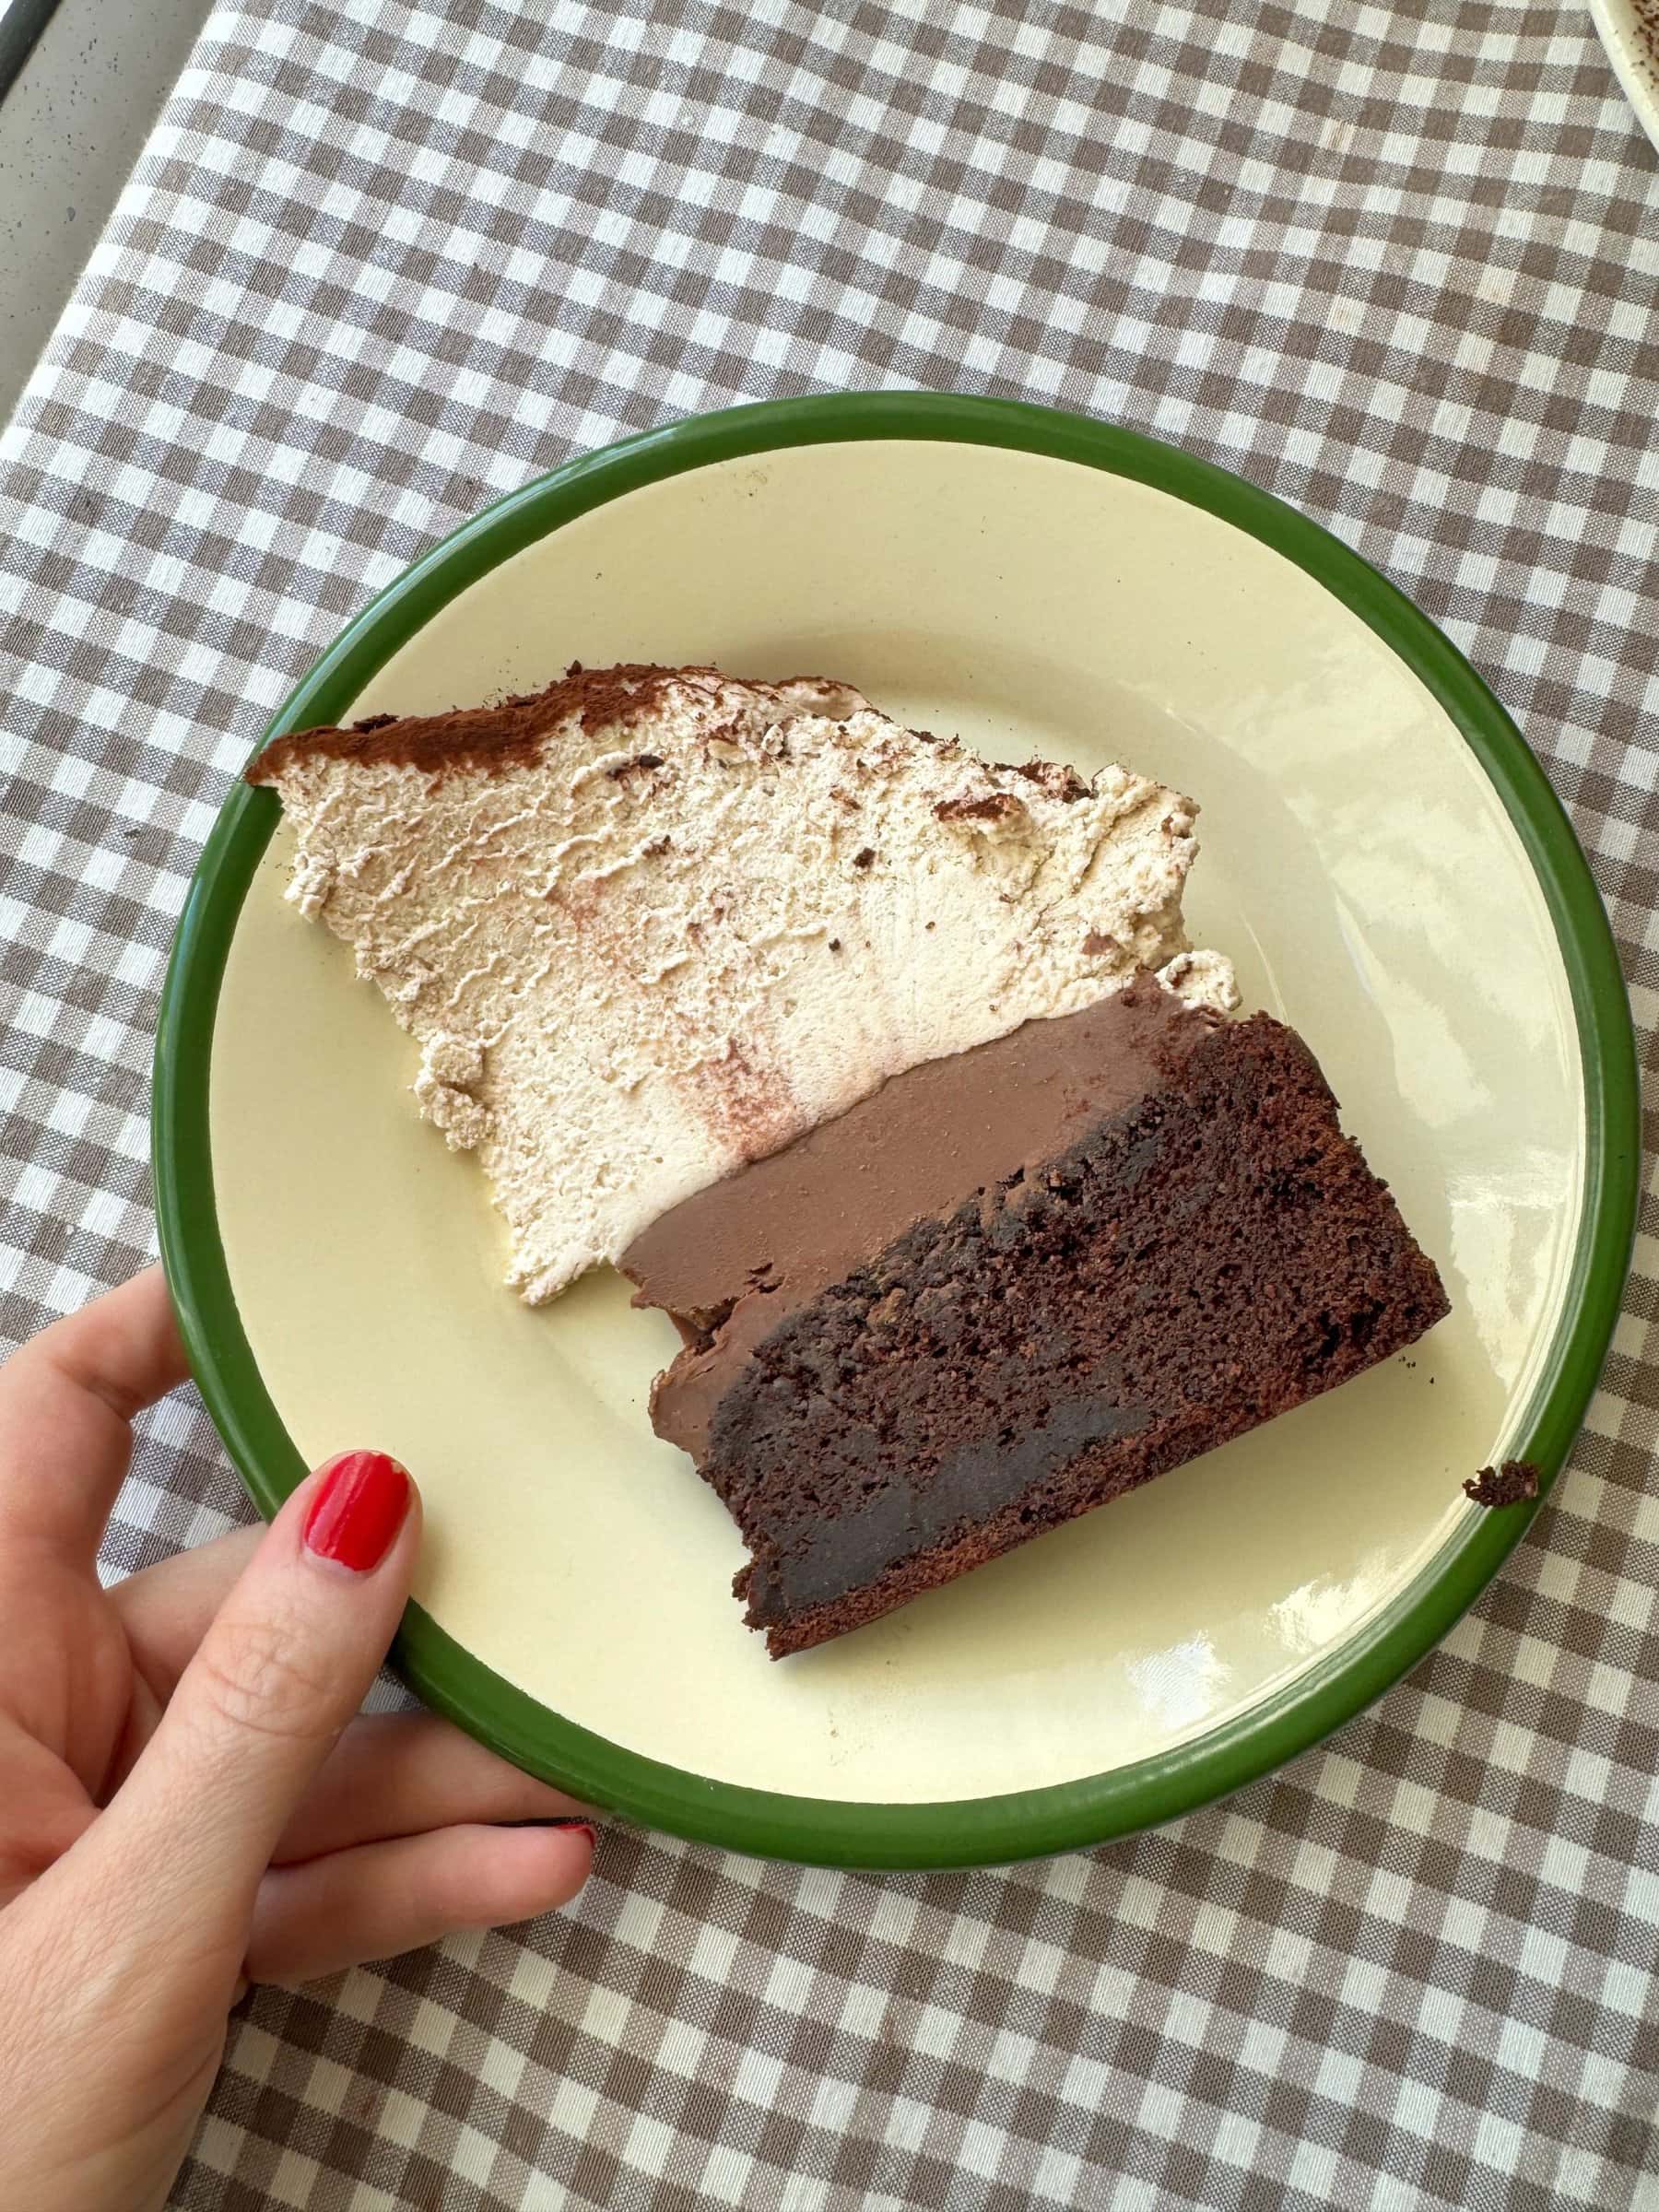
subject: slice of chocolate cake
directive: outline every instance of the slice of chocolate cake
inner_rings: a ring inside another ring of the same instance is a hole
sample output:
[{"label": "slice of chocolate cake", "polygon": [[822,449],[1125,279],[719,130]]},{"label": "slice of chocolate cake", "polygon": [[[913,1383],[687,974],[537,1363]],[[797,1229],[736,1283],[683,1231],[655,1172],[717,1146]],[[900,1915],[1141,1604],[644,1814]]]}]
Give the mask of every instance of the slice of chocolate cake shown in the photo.
[{"label": "slice of chocolate cake", "polygon": [[247,772],[279,794],[296,837],[288,899],[344,940],[421,1050],[414,1098],[451,1147],[476,1150],[509,1230],[508,1281],[532,1304],[612,1259],[679,1323],[687,1347],[653,1392],[654,1426],[687,1449],[736,1518],[753,1559],[738,1586],[775,1656],[830,1639],[1332,1386],[1414,1339],[1447,1310],[1438,1277],[1351,1142],[1307,1048],[1267,1017],[1227,1023],[1238,996],[1227,959],[1187,944],[1180,901],[1196,850],[1192,801],[1127,769],[987,765],[952,737],[901,727],[843,683],[738,680],[712,668],[588,668],[501,705],[304,732],[276,740]]},{"label": "slice of chocolate cake", "polygon": [[1148,981],[1092,1006],[899,1076],[850,1112],[675,1208],[637,1239],[620,1261],[644,1301],[671,1311],[688,1344],[653,1394],[657,1431],[685,1447],[737,1520],[752,1559],[736,1585],[775,1657],[835,1637],[1340,1383],[1416,1339],[1448,1311],[1439,1276],[1338,1121],[1336,1104],[1306,1045],[1266,1015],[1228,1024]]}]

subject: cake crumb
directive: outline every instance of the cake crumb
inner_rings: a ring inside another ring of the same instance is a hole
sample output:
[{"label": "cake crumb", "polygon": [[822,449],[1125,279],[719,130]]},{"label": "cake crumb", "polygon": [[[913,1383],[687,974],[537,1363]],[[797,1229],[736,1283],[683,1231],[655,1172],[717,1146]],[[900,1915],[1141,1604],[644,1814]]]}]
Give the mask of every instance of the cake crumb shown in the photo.
[{"label": "cake crumb", "polygon": [[1540,1474],[1538,1468],[1531,1463],[1507,1460],[1500,1467],[1483,1467],[1475,1478],[1464,1480],[1463,1488],[1466,1495],[1477,1503],[1490,1508],[1533,1500],[1539,1494]]}]

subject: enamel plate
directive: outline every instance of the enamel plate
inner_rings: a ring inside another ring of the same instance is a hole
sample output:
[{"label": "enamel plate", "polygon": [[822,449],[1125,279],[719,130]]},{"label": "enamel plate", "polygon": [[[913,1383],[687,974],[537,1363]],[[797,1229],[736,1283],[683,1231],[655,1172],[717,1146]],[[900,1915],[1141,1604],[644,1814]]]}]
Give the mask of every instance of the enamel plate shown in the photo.
[{"label": "enamel plate", "polygon": [[783,402],[677,425],[571,465],[490,509],[406,573],[348,629],[282,710],[274,732],[386,711],[428,712],[546,684],[571,660],[712,661],[739,675],[834,674],[890,712],[1005,759],[1122,760],[1198,798],[1202,851],[1187,899],[1192,935],[1235,957],[1245,998],[1304,1032],[1366,1150],[1443,1274],[1454,1312],[1410,1354],[833,1645],[774,1665],[729,1594],[740,1543],[688,1462],[651,1434],[646,1392],[677,1340],[606,1274],[533,1313],[500,1286],[505,1249],[479,1169],[416,1116],[413,1047],[341,946],[283,902],[287,845],[274,795],[236,788],[208,843],[181,924],[158,1043],[154,1148],[164,1254],[195,1374],[237,1466],[267,1512],[317,1459],[364,1443],[401,1455],[422,1484],[429,1530],[398,1664],[421,1696],[521,1764],[623,1816],[754,1853],[872,1866],[971,1865],[1077,1847],[1171,1818],[1268,1770],[1346,1719],[1422,1655],[1480,1592],[1531,1516],[1469,1504],[1462,1479],[1508,1456],[1557,1471],[1581,1419],[1616,1316],[1633,1222],[1636,1091],[1630,1012],[1590,872],[1542,772],[1492,697],[1435,628],[1352,552],[1247,484],[1153,441],[1079,418],[990,400],[887,394]]},{"label": "enamel plate", "polygon": [[1659,148],[1659,16],[1653,0],[1589,0],[1590,12],[1610,63],[1645,133]]}]

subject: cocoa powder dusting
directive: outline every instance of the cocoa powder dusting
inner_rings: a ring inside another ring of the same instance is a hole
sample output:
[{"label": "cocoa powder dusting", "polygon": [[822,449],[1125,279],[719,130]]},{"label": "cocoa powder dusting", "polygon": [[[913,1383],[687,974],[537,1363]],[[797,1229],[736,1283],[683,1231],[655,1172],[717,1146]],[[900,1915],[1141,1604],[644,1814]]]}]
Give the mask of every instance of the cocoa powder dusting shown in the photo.
[{"label": "cocoa powder dusting", "polygon": [[1018,809],[1019,802],[1007,794],[993,794],[975,798],[964,797],[936,802],[933,809],[935,818],[943,822],[974,819],[995,821],[1005,818]]},{"label": "cocoa powder dusting", "polygon": [[1014,773],[1039,785],[1050,795],[1066,803],[1075,803],[1089,796],[1089,785],[1068,765],[1046,761],[1034,757],[1023,764],[999,764]]},{"label": "cocoa powder dusting", "polygon": [[777,1065],[757,1065],[738,1040],[731,1039],[723,1060],[703,1062],[677,1077],[677,1082],[704,1124],[742,1161],[755,1160],[779,1149],[799,1133],[801,1111],[786,1077]]},{"label": "cocoa powder dusting", "polygon": [[[490,771],[535,759],[547,734],[574,716],[585,733],[625,725],[650,716],[669,684],[720,677],[713,668],[672,669],[659,665],[629,664],[594,671],[573,662],[562,677],[538,693],[511,697],[497,704],[424,716],[373,715],[350,727],[325,727],[290,734],[272,741],[245,771],[245,781],[257,785],[273,783],[295,757],[323,756],[371,764],[408,767],[437,774],[464,768]],[[641,754],[632,766],[653,759]]]}]

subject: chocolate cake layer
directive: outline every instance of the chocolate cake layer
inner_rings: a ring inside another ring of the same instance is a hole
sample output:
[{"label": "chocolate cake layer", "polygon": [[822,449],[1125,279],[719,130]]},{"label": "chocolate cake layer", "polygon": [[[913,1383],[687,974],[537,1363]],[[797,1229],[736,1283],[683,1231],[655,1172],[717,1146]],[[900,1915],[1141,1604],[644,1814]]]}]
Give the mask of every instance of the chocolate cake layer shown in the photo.
[{"label": "chocolate cake layer", "polygon": [[[926,1143],[909,1154],[914,1170],[880,1177],[911,1218],[882,1247],[843,1265],[853,1228],[817,1230],[836,1218],[835,1177],[770,1161],[780,1231],[798,1201],[797,1274],[751,1237],[747,1266],[770,1258],[784,1276],[779,1290],[741,1298],[724,1326],[714,1284],[744,1250],[742,1218],[753,1169],[718,1188],[733,1213],[703,1234],[727,1256],[705,1271],[687,1246],[636,1279],[691,1294],[679,1311],[704,1332],[662,1382],[658,1428],[699,1439],[700,1468],[736,1517],[753,1560],[736,1585],[776,1656],[832,1637],[1335,1386],[1416,1339],[1448,1310],[1439,1277],[1337,1121],[1335,1102],[1302,1041],[1265,1015],[1233,1026],[1153,1015],[1144,1057],[1119,1078],[1060,1080],[1052,1096],[1094,1101],[1053,1115],[1061,1140],[1042,1161],[1041,1133],[1001,1171],[967,1168],[950,1106],[972,1120],[976,1082],[939,1087],[933,1148],[962,1162],[956,1204],[935,1205],[939,1177],[922,1186]],[[874,1149],[887,1088],[860,1111]],[[857,1218],[877,1237],[892,1216],[877,1206]]]}]

